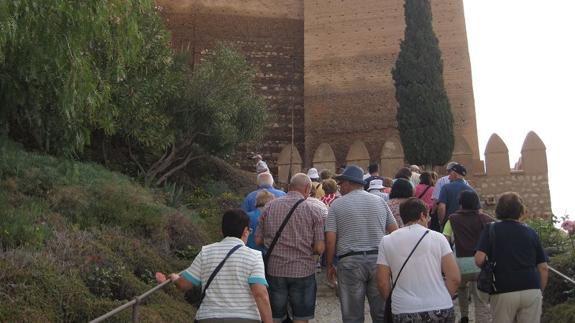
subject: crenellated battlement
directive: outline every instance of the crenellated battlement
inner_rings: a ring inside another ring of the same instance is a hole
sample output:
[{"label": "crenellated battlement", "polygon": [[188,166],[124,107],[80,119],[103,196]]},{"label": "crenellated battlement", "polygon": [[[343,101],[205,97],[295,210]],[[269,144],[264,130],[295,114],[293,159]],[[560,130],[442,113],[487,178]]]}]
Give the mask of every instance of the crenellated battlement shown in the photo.
[{"label": "crenellated battlement", "polygon": [[476,173],[472,180],[474,186],[480,195],[487,210],[493,211],[498,196],[507,191],[514,191],[520,194],[526,203],[528,216],[550,217],[552,213],[551,208],[546,148],[543,142],[535,132],[531,131],[526,137],[523,144],[520,158],[513,168],[509,166],[509,154],[507,146],[497,134],[493,134],[488,141],[485,151],[485,172]]}]

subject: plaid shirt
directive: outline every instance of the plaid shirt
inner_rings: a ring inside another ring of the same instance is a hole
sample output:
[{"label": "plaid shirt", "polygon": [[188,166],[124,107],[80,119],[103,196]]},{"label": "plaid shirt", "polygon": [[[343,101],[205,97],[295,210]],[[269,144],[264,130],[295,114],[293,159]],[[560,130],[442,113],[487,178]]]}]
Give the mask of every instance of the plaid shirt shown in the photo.
[{"label": "plaid shirt", "polygon": [[[313,246],[315,242],[324,240],[324,220],[327,215],[327,208],[319,203],[307,200],[297,207],[284,229],[274,248],[268,262],[267,271],[270,276],[297,278],[306,277],[315,273],[316,261],[313,255]],[[256,238],[263,238],[265,246],[269,247],[276,233],[287,215],[295,203],[304,197],[299,192],[289,191],[286,196],[270,201],[263,210],[256,231]]]}]

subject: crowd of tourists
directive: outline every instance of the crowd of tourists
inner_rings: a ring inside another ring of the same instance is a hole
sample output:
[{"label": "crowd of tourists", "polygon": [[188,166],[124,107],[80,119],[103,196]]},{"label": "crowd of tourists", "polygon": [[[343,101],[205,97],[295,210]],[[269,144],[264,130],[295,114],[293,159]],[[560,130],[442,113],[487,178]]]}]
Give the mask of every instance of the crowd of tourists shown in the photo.
[{"label": "crowd of tourists", "polygon": [[474,322],[539,322],[541,316],[542,292],[547,283],[547,259],[536,232],[519,221],[526,211],[522,198],[516,193],[508,192],[499,197],[493,217],[483,211],[478,194],[466,179],[467,171],[464,165],[452,161],[446,167],[447,176],[439,177],[434,171],[423,171],[416,165],[400,168],[392,178],[382,176],[377,164],[370,165],[366,174],[359,166],[348,165],[336,175],[327,170],[312,169],[292,176],[286,193],[274,187],[273,177],[258,155],[257,189],[247,195],[241,209],[229,210],[223,214],[222,223],[223,240],[203,247],[189,268],[180,274],[156,274],[159,282],[171,279],[180,289],[201,288],[203,297],[195,318],[200,322],[307,322],[315,317],[317,283],[316,274],[321,271],[327,275],[327,284],[336,289],[340,305],[342,323],[364,322],[366,299],[369,305],[369,313],[373,322],[456,322],[454,306],[458,301],[460,322],[470,322],[469,303],[474,305]]}]

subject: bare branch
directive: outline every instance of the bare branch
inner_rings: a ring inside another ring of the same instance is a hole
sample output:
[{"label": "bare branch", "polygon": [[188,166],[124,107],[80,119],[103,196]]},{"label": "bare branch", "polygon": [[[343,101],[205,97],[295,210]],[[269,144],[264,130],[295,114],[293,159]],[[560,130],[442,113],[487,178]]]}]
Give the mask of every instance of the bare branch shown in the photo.
[{"label": "bare branch", "polygon": [[189,164],[191,161],[203,158],[208,156],[207,154],[197,155],[198,156],[193,156],[193,152],[189,152],[186,158],[183,162],[176,166],[166,173],[160,177],[156,183],[156,185],[160,185],[164,182],[172,175]]}]

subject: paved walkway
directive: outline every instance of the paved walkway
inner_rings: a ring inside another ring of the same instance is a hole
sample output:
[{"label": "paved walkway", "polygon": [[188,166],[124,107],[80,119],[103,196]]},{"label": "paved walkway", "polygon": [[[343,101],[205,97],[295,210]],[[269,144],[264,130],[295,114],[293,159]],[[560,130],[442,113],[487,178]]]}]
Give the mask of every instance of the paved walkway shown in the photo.
[{"label": "paved walkway", "polygon": [[[327,285],[325,271],[323,271],[316,276],[318,285],[315,316],[315,319],[310,321],[312,323],[334,323],[341,322],[341,312],[339,302],[334,289],[331,288]],[[367,302],[366,301],[365,310],[365,323],[372,323]],[[456,317],[456,322],[459,322],[459,311],[457,301],[454,302]],[[469,309],[470,315],[470,322],[475,322],[473,319],[474,307],[472,302]],[[482,322],[477,322],[475,323],[484,323]]]}]

